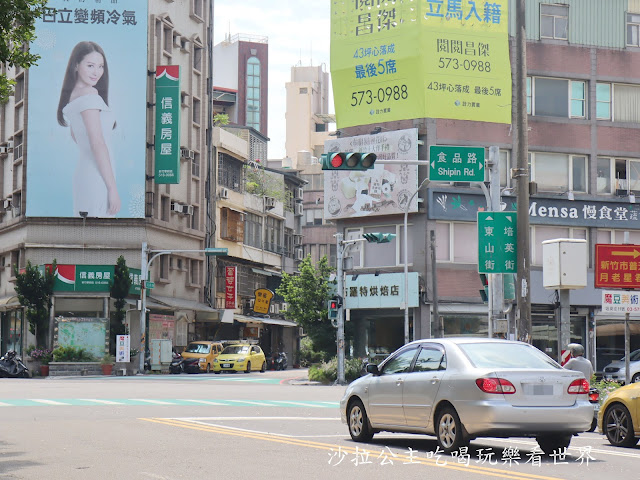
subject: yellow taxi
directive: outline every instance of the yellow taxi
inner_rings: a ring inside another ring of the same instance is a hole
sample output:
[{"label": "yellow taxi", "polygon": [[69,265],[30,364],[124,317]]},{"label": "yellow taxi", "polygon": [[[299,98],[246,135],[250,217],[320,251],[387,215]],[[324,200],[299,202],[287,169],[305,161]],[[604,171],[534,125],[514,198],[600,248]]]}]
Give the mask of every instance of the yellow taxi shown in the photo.
[{"label": "yellow taxi", "polygon": [[636,445],[640,439],[640,383],[630,383],[630,384],[617,389],[610,393],[600,408],[598,419],[599,430],[605,435],[610,443],[615,446],[628,447],[632,447]]},{"label": "yellow taxi", "polygon": [[266,363],[265,354],[259,346],[247,344],[236,344],[225,347],[218,357],[214,359],[213,368],[213,373],[218,374],[224,371],[232,371],[236,372],[241,371],[248,373],[252,371],[266,372]]},{"label": "yellow taxi", "polygon": [[184,359],[184,370],[188,373],[198,373],[203,371],[209,373],[213,368],[215,359],[223,349],[222,343],[213,341],[194,341],[189,343],[187,347],[181,355]]}]

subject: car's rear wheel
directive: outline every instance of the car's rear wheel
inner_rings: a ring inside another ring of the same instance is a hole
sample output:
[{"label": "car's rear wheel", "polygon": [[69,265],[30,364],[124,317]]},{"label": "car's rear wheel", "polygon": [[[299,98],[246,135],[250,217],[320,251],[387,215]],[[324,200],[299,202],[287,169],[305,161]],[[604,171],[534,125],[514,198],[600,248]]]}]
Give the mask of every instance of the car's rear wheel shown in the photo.
[{"label": "car's rear wheel", "polygon": [[372,439],[373,435],[364,406],[360,400],[356,399],[351,402],[347,410],[348,425],[351,438],[356,442],[366,442]]},{"label": "car's rear wheel", "polygon": [[597,418],[594,418],[590,427],[587,431],[590,432],[596,431],[595,430],[597,426]]},{"label": "car's rear wheel", "polygon": [[266,371],[266,362],[267,361],[263,362],[260,372],[263,373],[267,372]]},{"label": "car's rear wheel", "polygon": [[436,427],[436,435],[438,444],[446,454],[459,449],[459,447],[468,445],[469,441],[464,432],[464,429],[457,413],[453,407],[448,406],[441,409],[437,414]]},{"label": "car's rear wheel", "polygon": [[247,362],[247,364],[246,368],[245,373],[250,373],[251,371],[251,362]]},{"label": "car's rear wheel", "polygon": [[640,373],[637,373],[633,375],[631,382],[634,383],[640,382]]},{"label": "car's rear wheel", "polygon": [[568,448],[572,439],[572,435],[566,435],[555,434],[551,435],[543,435],[536,437],[536,440],[541,449],[545,454],[550,455],[554,453],[562,453],[563,449]]},{"label": "car's rear wheel", "polygon": [[615,446],[621,446],[630,447],[636,445],[639,439],[634,436],[634,429],[632,419],[628,410],[623,404],[612,404],[607,410],[603,418],[603,429],[606,436],[610,443]]}]

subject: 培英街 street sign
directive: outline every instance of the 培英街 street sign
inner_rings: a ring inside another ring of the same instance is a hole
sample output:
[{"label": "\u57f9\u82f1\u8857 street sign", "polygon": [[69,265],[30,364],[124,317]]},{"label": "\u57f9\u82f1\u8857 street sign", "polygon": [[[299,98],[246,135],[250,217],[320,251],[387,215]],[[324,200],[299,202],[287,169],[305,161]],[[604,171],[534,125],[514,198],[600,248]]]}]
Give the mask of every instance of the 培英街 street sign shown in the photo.
[{"label": "\u57f9\u82f1\u8857 street sign", "polygon": [[485,151],[484,147],[444,146],[430,145],[429,170],[429,181],[462,182],[483,182],[485,178]]},{"label": "\u57f9\u82f1\u8857 street sign", "polygon": [[517,212],[478,212],[477,216],[478,228],[478,267],[479,273],[493,274],[506,273],[517,273]]}]

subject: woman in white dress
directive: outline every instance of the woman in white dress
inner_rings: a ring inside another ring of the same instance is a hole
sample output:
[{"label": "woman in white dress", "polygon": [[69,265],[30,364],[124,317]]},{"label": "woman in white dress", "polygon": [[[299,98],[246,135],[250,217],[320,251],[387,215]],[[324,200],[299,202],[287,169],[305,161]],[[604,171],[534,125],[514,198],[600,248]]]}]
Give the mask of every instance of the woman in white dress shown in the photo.
[{"label": "woman in white dress", "polygon": [[115,117],[108,105],[108,85],[109,81],[107,61],[102,48],[94,42],[82,41],[75,46],[70,56],[63,83],[57,114],[58,123],[62,126],[70,126],[71,136],[79,149],[79,155],[73,179],[73,216],[81,216],[80,212],[89,217],[114,217],[121,208],[121,201],[117,189],[111,151],[111,135],[115,125]]}]

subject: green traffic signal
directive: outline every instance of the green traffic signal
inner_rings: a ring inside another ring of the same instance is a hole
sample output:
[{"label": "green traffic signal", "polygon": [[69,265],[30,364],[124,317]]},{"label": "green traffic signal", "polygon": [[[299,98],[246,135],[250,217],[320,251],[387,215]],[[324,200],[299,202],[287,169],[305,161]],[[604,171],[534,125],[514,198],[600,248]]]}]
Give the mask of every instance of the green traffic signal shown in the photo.
[{"label": "green traffic signal", "polygon": [[346,152],[329,152],[331,153],[321,155],[322,170],[365,170],[373,168],[377,157],[374,153]]},{"label": "green traffic signal", "polygon": [[364,233],[363,236],[368,242],[373,243],[388,243],[396,237],[396,234],[386,233]]}]

